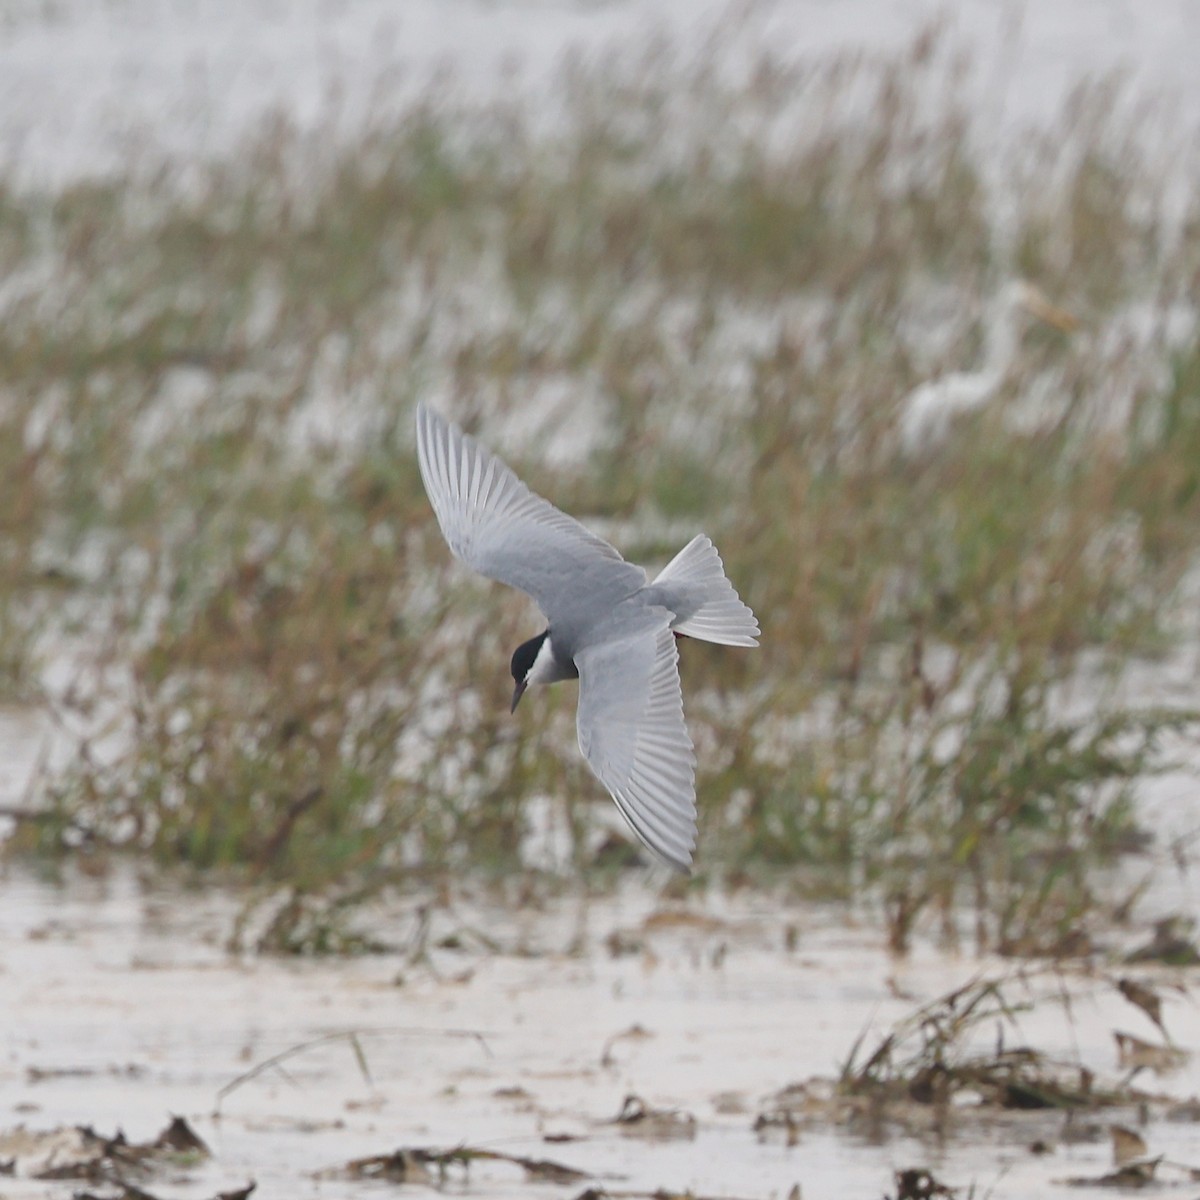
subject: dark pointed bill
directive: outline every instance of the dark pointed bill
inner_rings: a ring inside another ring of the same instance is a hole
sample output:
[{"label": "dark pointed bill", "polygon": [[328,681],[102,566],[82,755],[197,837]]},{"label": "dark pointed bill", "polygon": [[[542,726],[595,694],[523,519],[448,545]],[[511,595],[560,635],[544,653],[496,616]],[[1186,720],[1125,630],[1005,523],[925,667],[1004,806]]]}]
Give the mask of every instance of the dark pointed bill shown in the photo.
[{"label": "dark pointed bill", "polygon": [[526,682],[522,681],[516,683],[514,690],[510,709],[510,713],[514,713],[527,686]]}]

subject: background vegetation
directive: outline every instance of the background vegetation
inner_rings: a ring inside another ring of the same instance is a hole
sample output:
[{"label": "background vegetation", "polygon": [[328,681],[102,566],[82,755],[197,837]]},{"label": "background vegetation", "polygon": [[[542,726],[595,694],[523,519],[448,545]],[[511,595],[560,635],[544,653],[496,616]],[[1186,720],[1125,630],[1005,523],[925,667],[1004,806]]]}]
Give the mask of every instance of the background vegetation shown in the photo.
[{"label": "background vegetation", "polygon": [[[616,816],[575,751],[571,688],[539,697],[515,721],[507,715],[507,655],[540,626],[529,604],[452,566],[424,497],[412,452],[411,407],[421,396],[484,436],[536,488],[613,538],[630,559],[663,562],[697,529],[710,533],[765,632],[759,653],[686,646],[685,697],[700,761],[701,842],[696,881],[766,882],[879,904],[898,947],[926,913],[951,930],[966,901],[981,944],[1051,949],[1097,909],[1097,871],[1137,840],[1131,788],[1159,764],[1162,734],[1191,727],[1187,711],[1144,707],[1117,686],[1131,657],[1165,656],[1194,635],[1194,611],[1179,598],[1200,541],[1200,355],[1193,302],[1200,280],[1200,209],[1140,147],[1150,143],[1113,83],[1078,92],[1053,132],[986,155],[972,139],[956,60],[932,35],[895,60],[795,65],[766,57],[744,75],[664,49],[564,71],[549,120],[522,103],[473,108],[447,87],[351,136],[274,121],[223,161],[175,167],[149,149],[120,176],[35,195],[0,178],[0,679],[10,698],[41,700],[46,662],[72,663],[74,683],[49,699],[84,735],[68,768],[40,779],[47,819],[21,824],[10,853],[131,853],[250,878],[286,897],[265,943],[300,950],[340,946],[339,918],[375,892],[471,871],[496,880],[610,879],[631,858],[602,833]],[[1074,333],[1028,319],[995,400],[916,453],[898,435],[907,393],[925,379],[978,365],[999,297],[1013,278],[1030,279],[1081,322]]]}]

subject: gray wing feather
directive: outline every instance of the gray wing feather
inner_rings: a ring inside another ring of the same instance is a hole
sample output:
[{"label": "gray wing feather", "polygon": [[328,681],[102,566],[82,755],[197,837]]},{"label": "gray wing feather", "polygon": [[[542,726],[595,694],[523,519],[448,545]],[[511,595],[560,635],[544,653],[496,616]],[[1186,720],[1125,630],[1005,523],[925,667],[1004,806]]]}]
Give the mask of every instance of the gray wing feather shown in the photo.
[{"label": "gray wing feather", "polygon": [[645,584],[644,570],[626,562],[612,546],[586,529],[583,525],[529,490],[504,463],[476,441],[420,403],[416,413],[418,461],[425,487],[448,545],[456,556],[479,573],[528,593],[553,625],[559,615],[569,620],[581,603],[585,606],[624,598]]},{"label": "gray wing feather", "polygon": [[650,610],[661,614],[649,628],[637,629],[625,636],[593,644],[576,655],[580,684],[577,723],[580,748],[589,765],[613,797],[632,829],[648,848],[676,870],[689,871],[696,839],[694,770],[695,756],[684,718],[675,639],[669,627],[670,614],[663,610]]}]

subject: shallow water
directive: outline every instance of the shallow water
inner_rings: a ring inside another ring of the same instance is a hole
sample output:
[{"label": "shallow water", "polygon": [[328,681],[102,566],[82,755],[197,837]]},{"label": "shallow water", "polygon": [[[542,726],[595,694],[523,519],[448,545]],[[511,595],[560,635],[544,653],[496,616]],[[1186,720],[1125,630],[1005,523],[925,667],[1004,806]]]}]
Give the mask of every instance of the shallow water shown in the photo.
[{"label": "shallow water", "polygon": [[[765,44],[790,55],[822,55],[841,50],[899,52],[934,19],[948,22],[953,36],[976,60],[967,85],[982,134],[988,138],[1054,119],[1079,80],[1122,71],[1139,101],[1157,102],[1185,130],[1200,122],[1200,79],[1194,69],[1194,48],[1200,41],[1200,7],[1175,0],[1065,0],[1043,5],[998,4],[991,0],[838,0],[799,0],[744,6],[721,0],[560,0],[407,0],[401,7],[384,0],[207,1],[183,4],[172,0],[55,0],[0,0],[0,155],[29,180],[60,182],[125,164],[141,149],[157,146],[183,159],[224,150],[273,110],[303,125],[329,121],[332,111],[350,129],[449,70],[460,89],[478,97],[545,85],[568,54],[596,55],[616,46],[636,49],[661,36],[678,45],[717,44],[732,57]],[[705,41],[718,21],[725,22],[720,38]]]},{"label": "shallow water", "polygon": [[[904,963],[888,957],[877,930],[855,927],[843,910],[781,909],[768,900],[710,900],[665,917],[653,888],[638,884],[589,909],[585,952],[565,954],[577,918],[571,901],[545,912],[496,910],[464,901],[434,914],[431,944],[448,934],[493,938],[497,952],[434,950],[428,963],[398,953],[341,961],[240,960],[222,949],[238,898],[142,888],[130,871],[103,880],[79,878],[58,889],[17,871],[0,880],[0,1010],[4,1015],[0,1086],[0,1132],[85,1123],[138,1140],[153,1138],[173,1114],[184,1115],[215,1152],[211,1162],[172,1171],[148,1185],[159,1196],[201,1197],[257,1179],[260,1195],[329,1196],[374,1192],[382,1185],[322,1176],[352,1159],[413,1146],[476,1146],[569,1164],[611,1189],[783,1198],[798,1183],[805,1197],[884,1194],[896,1168],[925,1164],[949,1185],[974,1184],[996,1198],[1042,1195],[1064,1176],[1100,1175],[1111,1166],[1103,1113],[1097,1116],[1103,1141],[1060,1143],[1061,1115],[1026,1114],[986,1123],[966,1117],[944,1144],[898,1135],[868,1142],[816,1123],[792,1146],[755,1136],[753,1120],[780,1087],[816,1076],[832,1077],[865,1027],[877,1035],[915,1006],[987,970],[1012,971],[1012,964],[947,955],[925,945]],[[1117,995],[1102,968],[1032,985],[1031,995],[1069,991],[1071,1012],[1044,997],[1004,1039],[1081,1060],[1105,1080],[1118,1078],[1113,1028],[1156,1039],[1148,1019]],[[627,1137],[612,1121],[629,1093],[655,1107],[687,1110],[699,1123],[691,1141]],[[512,1165],[479,1163],[450,1190],[475,1197],[577,1196],[585,1185],[528,1184]],[[1195,1126],[1156,1118],[1142,1131],[1154,1153],[1176,1160],[1199,1159]],[[345,1040],[313,1047],[235,1088],[218,1104],[219,1092],[256,1064],[303,1041],[357,1029],[369,1079]],[[1200,1033],[1193,1000],[1167,991],[1164,1020],[1181,1047],[1195,1049]],[[0,1180],[0,1196],[69,1197],[79,1184],[30,1181],[24,1159],[17,1178]],[[1184,1099],[1200,1091],[1195,1059],[1179,1073],[1139,1083]],[[400,944],[409,939],[416,916],[401,905],[378,926]],[[605,943],[616,930],[641,948],[615,958]],[[1036,1137],[1056,1144],[1049,1156],[1028,1152]],[[547,1143],[546,1134],[574,1134],[579,1140]]]}]

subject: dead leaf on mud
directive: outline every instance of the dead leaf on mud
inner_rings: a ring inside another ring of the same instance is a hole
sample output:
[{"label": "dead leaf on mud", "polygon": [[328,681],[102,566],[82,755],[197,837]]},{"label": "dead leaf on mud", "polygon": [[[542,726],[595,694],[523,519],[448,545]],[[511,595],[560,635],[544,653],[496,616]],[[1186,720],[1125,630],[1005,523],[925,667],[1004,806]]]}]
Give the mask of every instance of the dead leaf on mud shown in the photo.
[{"label": "dead leaf on mud", "polygon": [[169,1150],[179,1153],[196,1154],[203,1157],[211,1157],[211,1152],[205,1142],[195,1132],[184,1118],[175,1116],[153,1143],[148,1144],[148,1148],[154,1150]]},{"label": "dead leaf on mud", "polygon": [[350,1161],[342,1168],[320,1173],[320,1177],[330,1176],[366,1180],[374,1180],[395,1183],[414,1183],[431,1185],[436,1181],[426,1164],[423,1156],[410,1151],[400,1149],[388,1154],[370,1156]]},{"label": "dead leaf on mud", "polygon": [[1112,1124],[1110,1128],[1114,1163],[1119,1167],[1147,1156],[1148,1146],[1144,1139],[1135,1131],[1123,1126]]},{"label": "dead leaf on mud", "polygon": [[247,1200],[257,1188],[257,1183],[251,1180],[245,1187],[225,1192],[218,1193],[214,1200]]},{"label": "dead leaf on mud", "polygon": [[1162,1002],[1159,994],[1147,985],[1128,977],[1123,977],[1116,982],[1117,989],[1130,1003],[1141,1009],[1158,1028],[1169,1041],[1169,1036],[1162,1019]]},{"label": "dead leaf on mud", "polygon": [[645,1103],[640,1097],[631,1094],[626,1096],[621,1109],[614,1121],[624,1135],[654,1140],[693,1140],[696,1134],[697,1122],[693,1114],[675,1109],[655,1109]]},{"label": "dead leaf on mud", "polygon": [[939,1182],[927,1168],[910,1168],[895,1172],[895,1180],[896,1192],[894,1200],[933,1200],[940,1197],[954,1197],[957,1191]]},{"label": "dead leaf on mud", "polygon": [[1151,1157],[1145,1139],[1137,1132],[1124,1126],[1111,1125],[1109,1129],[1112,1140],[1114,1170],[1098,1176],[1077,1176],[1059,1180],[1063,1185],[1075,1187],[1105,1187],[1123,1189],[1142,1188],[1153,1184],[1162,1187],[1200,1181],[1200,1169],[1181,1163],[1169,1161],[1162,1154]]},{"label": "dead leaf on mud", "polygon": [[1190,1057],[1188,1052],[1178,1047],[1152,1043],[1122,1031],[1114,1031],[1113,1036],[1117,1045],[1119,1066],[1136,1072],[1145,1069],[1161,1075],[1179,1070],[1186,1065]]},{"label": "dead leaf on mud", "polygon": [[1074,1176],[1058,1181],[1066,1186],[1075,1187],[1107,1187],[1123,1189],[1131,1189],[1144,1187],[1154,1182],[1156,1170],[1162,1159],[1160,1158],[1127,1163],[1112,1171],[1099,1176]]},{"label": "dead leaf on mud", "polygon": [[345,1178],[439,1186],[450,1180],[452,1170],[456,1170],[464,1181],[473,1162],[498,1162],[519,1166],[529,1180],[559,1184],[576,1183],[590,1178],[588,1173],[551,1160],[538,1159],[467,1146],[459,1146],[447,1151],[420,1147],[398,1149],[388,1154],[371,1156],[351,1161],[341,1168],[318,1173],[319,1178]]}]

